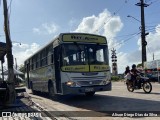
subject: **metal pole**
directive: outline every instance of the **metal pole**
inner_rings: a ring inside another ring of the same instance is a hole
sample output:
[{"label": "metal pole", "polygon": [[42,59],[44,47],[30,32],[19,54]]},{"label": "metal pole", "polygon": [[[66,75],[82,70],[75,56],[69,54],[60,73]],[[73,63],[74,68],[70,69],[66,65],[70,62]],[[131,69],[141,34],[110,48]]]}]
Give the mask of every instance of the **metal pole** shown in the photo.
[{"label": "metal pole", "polygon": [[160,84],[159,73],[159,69],[158,71],[159,65],[158,66],[159,62],[160,61],[156,60],[157,67],[157,71],[158,81]]},{"label": "metal pole", "polygon": [[145,62],[147,58],[146,57],[146,46],[145,33],[145,25],[144,12],[144,2],[145,1],[141,0],[141,25],[142,29],[141,27],[142,31],[141,29],[142,33],[142,67],[144,67],[144,62]]},{"label": "metal pole", "polygon": [[147,7],[148,5],[144,3],[144,0],[140,0],[140,3],[137,3],[136,5],[141,7],[141,37],[142,51],[142,67],[144,67],[144,62],[147,61],[146,51],[146,47],[147,43],[145,37],[148,33],[146,35],[145,30],[145,24],[144,11],[144,7]]},{"label": "metal pole", "polygon": [[[15,80],[17,85],[19,85],[18,76],[19,75],[15,75]],[[15,57],[15,68],[17,71],[17,59]]]},{"label": "metal pole", "polygon": [[1,61],[2,73],[2,79],[4,82],[4,78],[3,67],[3,61]]},{"label": "metal pole", "polygon": [[13,63],[12,47],[12,45],[10,37],[9,21],[8,16],[7,0],[3,0],[4,14],[4,30],[6,38],[6,49],[7,55],[8,71],[8,88],[9,92],[8,90],[9,94],[8,99],[6,102],[6,104],[11,104],[15,102],[16,96],[15,89],[14,78]]}]

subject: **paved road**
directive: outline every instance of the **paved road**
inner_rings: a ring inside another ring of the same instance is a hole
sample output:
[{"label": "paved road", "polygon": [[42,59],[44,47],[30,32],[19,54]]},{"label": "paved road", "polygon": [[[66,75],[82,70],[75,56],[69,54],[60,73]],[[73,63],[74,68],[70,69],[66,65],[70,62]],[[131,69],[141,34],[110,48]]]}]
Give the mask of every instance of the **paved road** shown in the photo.
[{"label": "paved road", "polygon": [[[149,94],[145,94],[142,90],[137,90],[133,92],[128,92],[124,83],[125,82],[113,82],[113,86],[112,91],[109,91],[96,93],[94,97],[87,97],[84,95],[76,95],[60,97],[58,100],[52,100],[46,97],[45,95],[37,96],[30,94],[32,96],[32,100],[41,106],[48,111],[66,111],[64,112],[59,112],[59,113],[61,117],[58,117],[58,119],[67,119],[67,115],[72,116],[68,119],[78,119],[83,119],[77,116],[81,113],[79,112],[68,112],[71,111],[91,111],[93,112],[82,112],[84,117],[86,113],[89,116],[83,118],[84,119],[102,119],[106,120],[111,119],[134,119],[130,117],[133,115],[129,112],[132,111],[137,111],[138,114],[135,115],[139,115],[138,119],[143,119],[148,120],[153,119],[157,120],[160,118],[158,117],[140,117],[140,116],[145,114],[141,114],[141,111],[149,111],[149,115],[156,116],[155,112],[153,111],[160,111],[160,84],[156,83],[152,83],[153,87],[153,91]],[[126,115],[129,117],[104,117],[104,115],[106,115],[106,113],[110,113],[110,111],[113,111],[113,113],[118,113],[119,116],[121,116],[121,113]],[[57,112],[51,112],[51,114],[56,114],[57,116]],[[99,116],[103,116],[103,117],[95,117],[96,115]],[[96,112],[93,111],[100,111],[102,112]],[[150,114],[153,112],[155,114]],[[120,113],[117,111],[121,111]]]}]

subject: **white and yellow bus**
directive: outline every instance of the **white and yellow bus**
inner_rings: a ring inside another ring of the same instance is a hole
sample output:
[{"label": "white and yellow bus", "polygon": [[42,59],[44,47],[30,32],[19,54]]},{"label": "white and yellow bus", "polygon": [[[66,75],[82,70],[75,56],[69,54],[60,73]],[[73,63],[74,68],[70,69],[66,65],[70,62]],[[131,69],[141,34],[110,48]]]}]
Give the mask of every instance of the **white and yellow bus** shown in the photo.
[{"label": "white and yellow bus", "polygon": [[72,94],[77,94],[84,93],[89,96],[94,96],[95,92],[102,91],[110,91],[112,86],[110,80],[111,78],[110,73],[108,47],[106,37],[92,34],[80,33],[61,33],[58,37],[53,40],[48,44],[30,57],[25,61],[25,78],[27,82],[27,86],[34,92],[38,91],[43,92],[48,92],[51,97],[57,94],[61,95]]}]

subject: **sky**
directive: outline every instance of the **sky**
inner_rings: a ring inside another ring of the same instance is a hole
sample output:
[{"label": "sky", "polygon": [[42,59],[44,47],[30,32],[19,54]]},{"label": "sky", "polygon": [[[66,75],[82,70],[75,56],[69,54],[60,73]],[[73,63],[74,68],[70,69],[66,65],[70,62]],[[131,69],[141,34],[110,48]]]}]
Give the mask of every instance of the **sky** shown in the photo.
[{"label": "sky", "polygon": [[[136,64],[141,63],[141,35],[140,31],[141,21],[140,7],[135,5],[137,3],[141,0],[7,0],[9,13],[10,27],[11,38],[13,47],[12,46],[14,56],[17,60],[18,65],[24,64],[24,61],[30,56],[61,33],[76,32],[91,33],[105,36],[107,38],[109,50],[110,58],[110,67],[111,65],[111,50],[116,48],[118,67],[118,73],[123,73],[127,65],[131,66],[132,64]],[[160,59],[160,22],[160,13],[159,15],[160,7],[160,0],[144,0],[149,6],[145,8],[145,24],[146,32],[149,32],[149,34],[146,38],[148,44],[146,48],[147,52],[147,61],[153,60],[153,52],[154,54],[154,59]],[[0,42],[5,42],[4,29],[3,3],[2,0],[0,0]],[[128,15],[133,17],[127,17]]]}]

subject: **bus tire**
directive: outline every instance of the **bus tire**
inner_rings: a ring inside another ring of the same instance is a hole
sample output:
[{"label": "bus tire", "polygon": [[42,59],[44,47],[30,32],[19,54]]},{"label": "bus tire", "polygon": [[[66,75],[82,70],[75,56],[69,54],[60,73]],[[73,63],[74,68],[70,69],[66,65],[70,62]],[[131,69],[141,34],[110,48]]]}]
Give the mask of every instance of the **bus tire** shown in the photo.
[{"label": "bus tire", "polygon": [[90,97],[93,96],[94,96],[95,92],[86,92],[85,95]]},{"label": "bus tire", "polygon": [[51,99],[55,98],[55,96],[53,84],[50,83],[48,86],[48,90],[49,96]]},{"label": "bus tire", "polygon": [[30,85],[33,96],[34,95],[37,93],[34,89],[33,91],[33,83],[31,81]]}]

